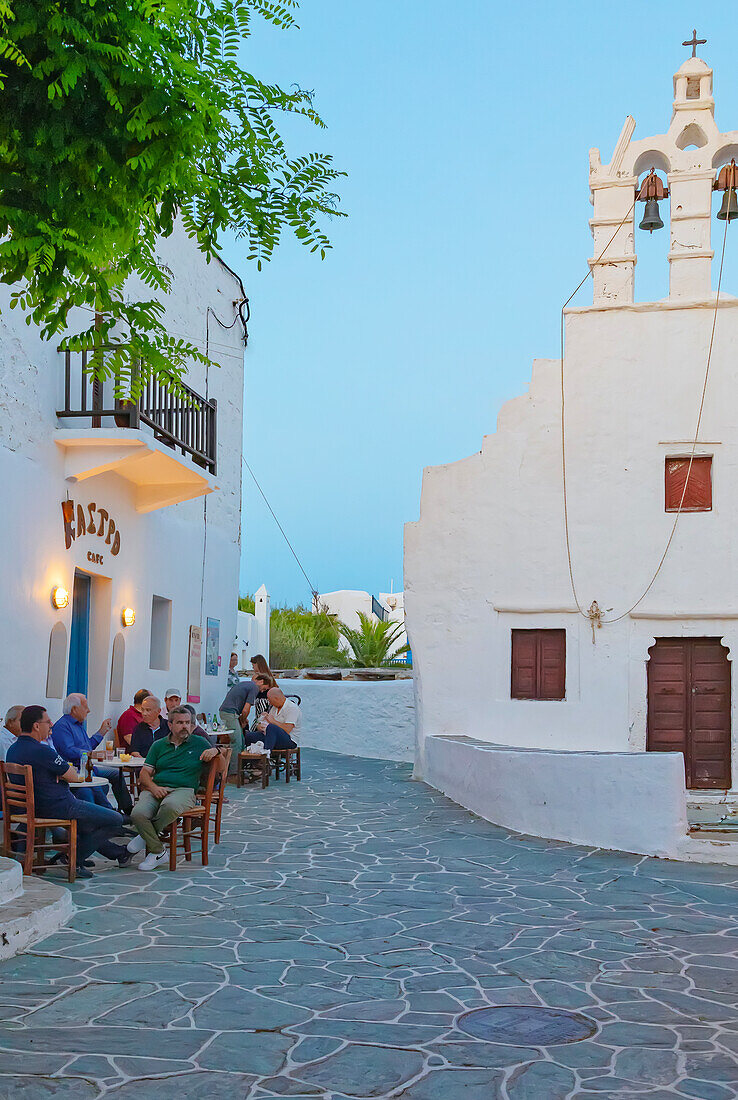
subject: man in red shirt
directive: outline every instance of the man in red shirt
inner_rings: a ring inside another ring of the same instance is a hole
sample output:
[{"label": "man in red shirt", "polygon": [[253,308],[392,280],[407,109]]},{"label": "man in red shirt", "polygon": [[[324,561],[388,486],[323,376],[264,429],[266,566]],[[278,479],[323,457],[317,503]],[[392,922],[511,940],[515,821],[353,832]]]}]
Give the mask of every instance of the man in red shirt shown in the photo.
[{"label": "man in red shirt", "polygon": [[133,704],[120,717],[117,724],[118,739],[121,746],[127,750],[130,746],[130,739],[133,732],[142,720],[141,705],[145,699],[152,694],[148,689],[140,689],[135,693]]}]

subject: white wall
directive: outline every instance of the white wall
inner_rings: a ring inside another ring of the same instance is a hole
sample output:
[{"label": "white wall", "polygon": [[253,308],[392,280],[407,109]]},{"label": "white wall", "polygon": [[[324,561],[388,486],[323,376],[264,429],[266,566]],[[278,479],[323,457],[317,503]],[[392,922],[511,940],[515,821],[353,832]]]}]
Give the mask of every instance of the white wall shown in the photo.
[{"label": "white wall", "polygon": [[[338,590],[333,592],[319,594],[318,601],[319,607],[336,616],[340,622],[353,629],[358,629],[360,625],[359,612],[371,618],[372,610],[372,596],[369,592],[358,590]],[[378,600],[383,604],[388,615],[388,620],[400,624],[404,624],[404,592],[379,593]],[[393,646],[393,651],[407,643],[407,636],[404,629]],[[342,637],[339,641],[339,647],[347,652],[351,649]]]},{"label": "white wall", "polygon": [[[0,711],[14,703],[46,703],[53,719],[61,713],[61,699],[45,699],[49,635],[54,622],[61,621],[70,629],[71,607],[55,612],[50,601],[52,586],[63,585],[72,594],[75,566],[100,579],[93,661],[96,683],[90,687],[91,726],[106,714],[115,719],[142,685],[158,693],[174,683],[186,690],[189,625],[203,625],[202,710],[215,710],[224,695],[230,650],[235,632],[240,541],[243,363],[243,341],[240,322],[226,333],[210,320],[210,353],[219,365],[208,370],[196,364],[186,380],[196,391],[218,400],[218,451],[217,492],[143,515],[135,510],[132,484],[112,472],[72,484],[65,479],[64,453],[55,443],[56,426],[75,427],[83,435],[87,421],[59,422],[55,411],[63,407],[63,356],[56,351],[57,341],[45,342],[33,326],[27,327],[20,310],[8,310],[9,288],[0,288],[0,458],[5,524],[0,611],[6,642],[0,649]],[[179,228],[171,239],[159,242],[160,259],[175,272],[173,292],[165,302],[167,329],[204,347],[207,305],[229,323],[241,288],[233,277],[217,260],[208,264]],[[92,536],[77,539],[67,551],[64,544],[61,504],[67,493],[77,502],[102,504],[114,517],[121,534],[121,551],[115,558]],[[173,600],[170,670],[149,669],[151,599],[155,594]],[[111,643],[120,630],[126,642],[123,702],[109,702]],[[221,666],[216,677],[204,676],[205,618],[219,619]],[[136,625],[123,630],[119,614],[125,605],[136,609]],[[102,564],[88,561],[88,550],[104,550]],[[83,316],[74,321],[86,327],[90,319]],[[207,540],[202,520],[207,507]]]},{"label": "white wall", "polygon": [[425,743],[426,780],[457,802],[490,821],[522,833],[596,847],[667,857],[678,857],[687,837],[686,796],[681,753],[596,753],[539,751],[496,746],[466,738],[430,737]]},{"label": "white wall", "polygon": [[381,682],[288,680],[282,678],[280,685],[286,694],[297,694],[301,697],[302,729],[299,740],[301,745],[354,756],[406,761],[413,760],[415,737],[415,721],[412,683],[410,679]]}]

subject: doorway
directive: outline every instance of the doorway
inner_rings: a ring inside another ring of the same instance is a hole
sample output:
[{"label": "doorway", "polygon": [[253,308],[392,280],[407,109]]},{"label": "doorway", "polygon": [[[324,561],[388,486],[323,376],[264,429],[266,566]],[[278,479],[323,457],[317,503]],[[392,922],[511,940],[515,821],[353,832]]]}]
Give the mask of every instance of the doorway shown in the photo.
[{"label": "doorway", "polygon": [[69,658],[67,681],[67,694],[75,692],[88,695],[88,676],[91,602],[91,576],[75,569],[73,592]]},{"label": "doorway", "polygon": [[647,666],[648,690],[647,751],[682,751],[685,763],[687,789],[728,789],[731,785],[731,674],[728,651],[719,638],[666,638],[657,640],[649,651],[650,659]]}]

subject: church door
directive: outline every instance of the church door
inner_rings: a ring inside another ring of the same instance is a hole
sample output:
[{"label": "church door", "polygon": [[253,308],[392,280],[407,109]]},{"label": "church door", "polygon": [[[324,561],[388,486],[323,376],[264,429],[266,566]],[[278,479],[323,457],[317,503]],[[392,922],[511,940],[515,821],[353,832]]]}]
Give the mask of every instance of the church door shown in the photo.
[{"label": "church door", "polygon": [[651,751],[678,751],[684,754],[687,789],[728,789],[731,785],[731,672],[726,649],[718,638],[659,638],[649,651],[648,686],[647,749]]}]

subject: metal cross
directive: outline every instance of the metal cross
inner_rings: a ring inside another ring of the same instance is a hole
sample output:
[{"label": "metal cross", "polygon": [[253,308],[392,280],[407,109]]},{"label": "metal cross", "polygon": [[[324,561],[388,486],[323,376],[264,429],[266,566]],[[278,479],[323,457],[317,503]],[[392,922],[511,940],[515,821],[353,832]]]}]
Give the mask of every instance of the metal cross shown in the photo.
[{"label": "metal cross", "polygon": [[692,40],[685,41],[681,44],[684,46],[692,46],[692,57],[696,57],[696,46],[702,44],[706,44],[707,40],[705,39],[697,39],[696,34],[696,29],[693,29],[693,36]]}]

